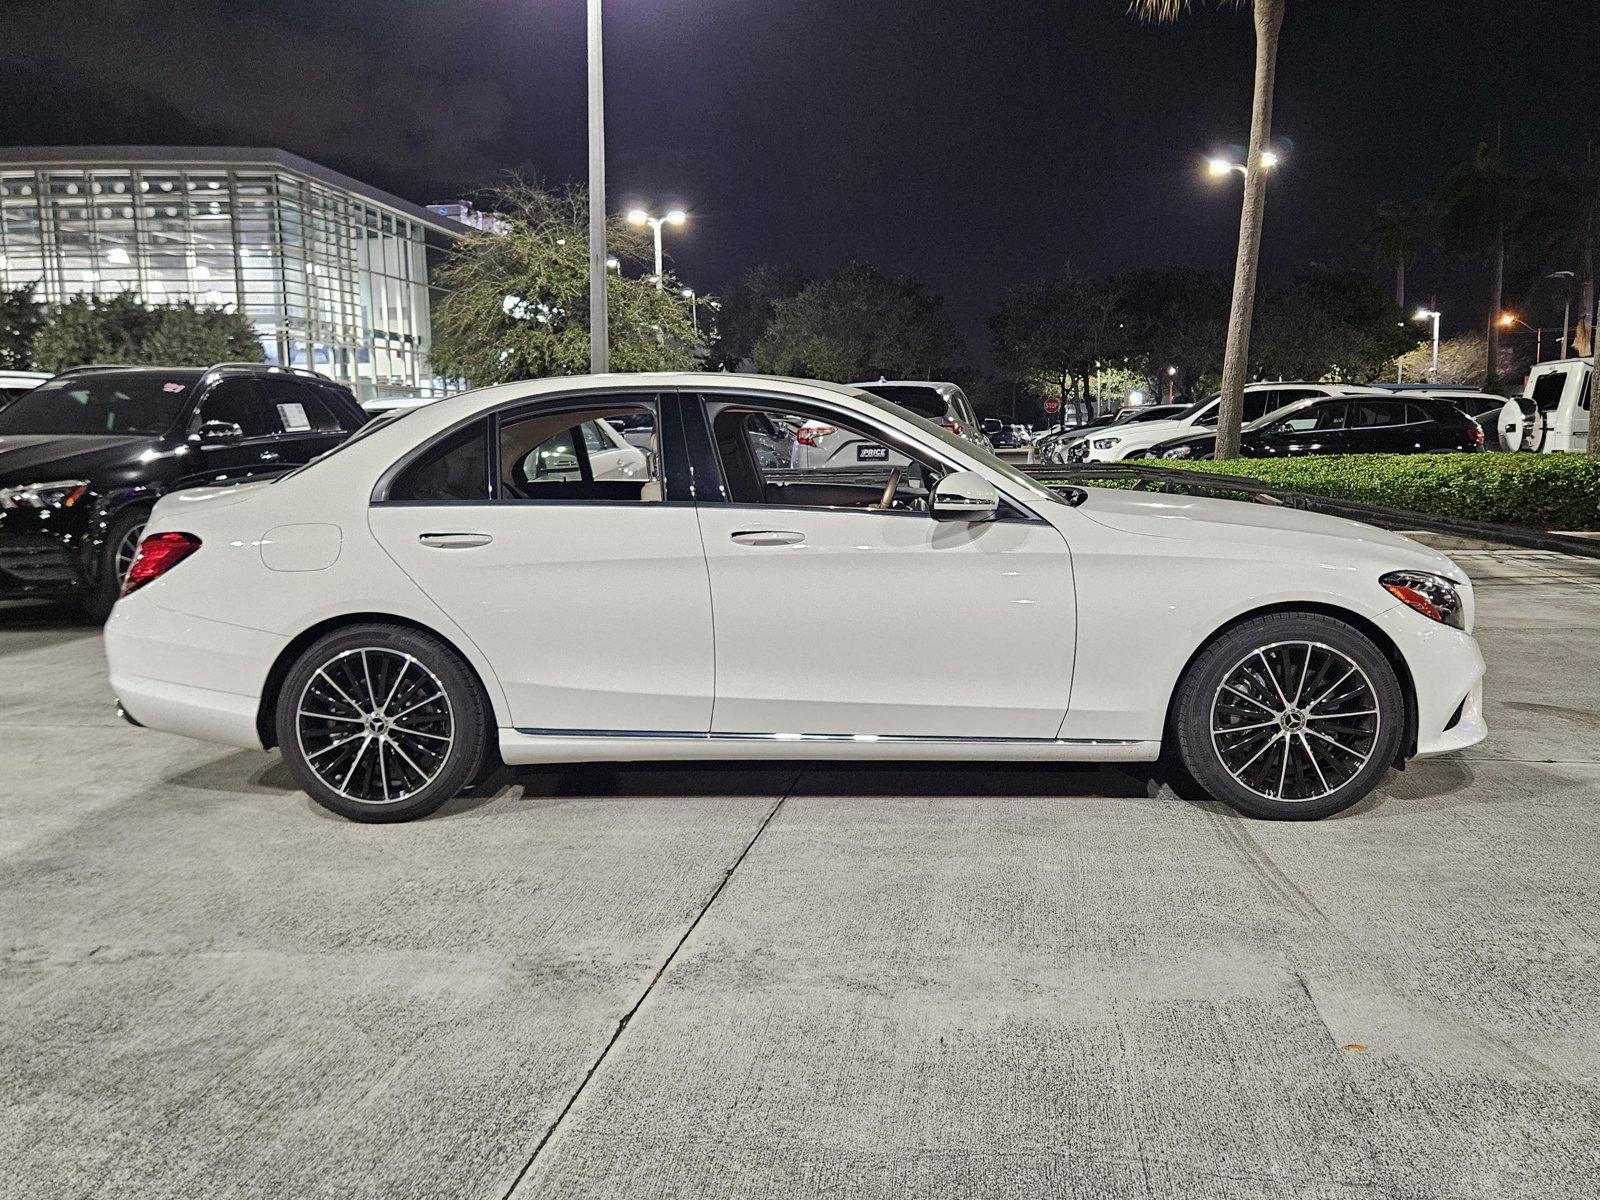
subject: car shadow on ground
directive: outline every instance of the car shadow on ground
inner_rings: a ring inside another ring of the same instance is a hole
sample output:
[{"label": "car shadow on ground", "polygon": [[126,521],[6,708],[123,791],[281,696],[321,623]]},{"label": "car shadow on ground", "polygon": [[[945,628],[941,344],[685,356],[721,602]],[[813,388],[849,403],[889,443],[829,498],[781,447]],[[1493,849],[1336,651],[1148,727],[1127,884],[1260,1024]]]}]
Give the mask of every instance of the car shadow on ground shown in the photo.
[{"label": "car shadow on ground", "polygon": [[[864,799],[933,798],[1162,800],[1215,810],[1219,807],[1178,767],[1164,763],[1109,765],[1084,764],[884,762],[847,764],[834,761],[736,763],[706,762],[583,764],[499,768],[441,808],[431,819],[451,819],[501,801],[509,814],[517,803],[573,799],[652,799],[768,796],[860,798]],[[1369,797],[1330,820],[1417,814],[1482,802],[1471,798],[1474,776],[1471,766],[1460,760],[1445,759],[1412,764],[1405,772],[1391,772]],[[239,751],[166,778],[165,785],[223,796],[293,796],[310,815],[341,820],[307,798],[277,753]]]},{"label": "car shadow on ground", "polygon": [[[99,636],[103,624],[68,602],[25,601],[0,601],[0,656],[24,652],[32,652],[90,636]],[[13,640],[10,635],[27,634],[26,638]]]}]

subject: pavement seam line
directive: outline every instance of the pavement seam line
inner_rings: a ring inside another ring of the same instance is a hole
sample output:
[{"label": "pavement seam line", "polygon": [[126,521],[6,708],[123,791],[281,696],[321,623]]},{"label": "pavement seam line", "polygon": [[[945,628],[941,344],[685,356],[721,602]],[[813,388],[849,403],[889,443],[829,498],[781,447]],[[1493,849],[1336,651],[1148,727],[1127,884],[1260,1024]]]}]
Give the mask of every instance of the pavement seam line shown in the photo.
[{"label": "pavement seam line", "polygon": [[546,1129],[526,1161],[500,1199],[510,1200],[546,1146],[619,1040],[635,1015],[640,1009],[664,974],[786,801],[793,793],[804,773],[803,766],[774,803],[747,844],[724,873],[712,892],[651,978],[635,1002],[619,1020],[610,1038],[559,1112]]}]

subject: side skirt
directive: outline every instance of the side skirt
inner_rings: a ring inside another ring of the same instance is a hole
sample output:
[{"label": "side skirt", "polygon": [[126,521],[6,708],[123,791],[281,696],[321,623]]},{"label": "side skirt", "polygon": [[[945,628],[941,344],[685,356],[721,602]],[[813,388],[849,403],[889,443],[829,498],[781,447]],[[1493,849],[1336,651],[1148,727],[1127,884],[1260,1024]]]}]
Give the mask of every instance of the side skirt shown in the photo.
[{"label": "side skirt", "polygon": [[685,760],[867,760],[1140,762],[1157,760],[1161,747],[1159,741],[1064,739],[950,738],[884,734],[692,733],[653,731],[612,731],[502,728],[499,732],[500,756],[509,765],[573,762]]}]

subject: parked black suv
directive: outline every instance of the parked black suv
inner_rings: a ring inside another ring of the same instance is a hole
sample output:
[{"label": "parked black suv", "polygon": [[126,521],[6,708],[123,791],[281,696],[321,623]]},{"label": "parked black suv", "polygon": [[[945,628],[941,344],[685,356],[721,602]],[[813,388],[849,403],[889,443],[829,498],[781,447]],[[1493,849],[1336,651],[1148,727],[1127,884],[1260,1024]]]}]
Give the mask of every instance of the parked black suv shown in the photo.
[{"label": "parked black suv", "polygon": [[[1266,457],[1371,453],[1420,453],[1473,452],[1483,449],[1485,437],[1479,424],[1446,400],[1417,396],[1398,398],[1354,394],[1305,400],[1291,408],[1283,408],[1245,425],[1241,433],[1241,457]],[[1213,429],[1160,443],[1147,452],[1148,458],[1214,458],[1216,434]]]},{"label": "parked black suv", "polygon": [[0,410],[0,599],[28,596],[73,596],[93,615],[104,618],[114,603],[152,505],[165,493],[187,486],[235,482],[302,464],[338,444],[370,419],[348,389],[317,373],[254,364],[221,364],[209,368],[83,367],[62,373]]}]

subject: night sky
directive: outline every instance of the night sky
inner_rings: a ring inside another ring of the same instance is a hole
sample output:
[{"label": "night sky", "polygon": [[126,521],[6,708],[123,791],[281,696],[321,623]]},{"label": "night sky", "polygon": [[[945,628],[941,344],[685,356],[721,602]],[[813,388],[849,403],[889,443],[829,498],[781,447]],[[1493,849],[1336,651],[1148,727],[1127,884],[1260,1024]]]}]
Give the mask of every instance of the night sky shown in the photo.
[{"label": "night sky", "polygon": [[[889,270],[919,273],[948,297],[980,352],[983,315],[1008,285],[1074,265],[1091,270],[1176,263],[1231,268],[1240,185],[1205,176],[1204,157],[1246,139],[1253,48],[1248,14],[1206,7],[1169,27],[1140,25],[1115,0],[606,0],[610,207],[683,205],[693,216],[688,229],[668,231],[669,250],[685,283],[714,291],[757,262],[795,261],[820,272],[856,256]],[[0,60],[8,86],[0,112],[0,144],[188,143],[281,146],[420,202],[452,199],[512,167],[554,183],[585,178],[583,0],[7,0]],[[1280,61],[1276,130],[1289,153],[1269,195],[1264,267],[1271,282],[1313,261],[1361,263],[1360,228],[1377,200],[1426,194],[1483,137],[1497,137],[1517,165],[1556,155],[1577,161],[1600,132],[1593,68],[1600,51],[1600,5],[1593,0],[1290,0]],[[1412,270],[1412,296],[1437,292],[1450,334],[1477,320],[1486,291],[1476,274],[1427,259]]]}]

